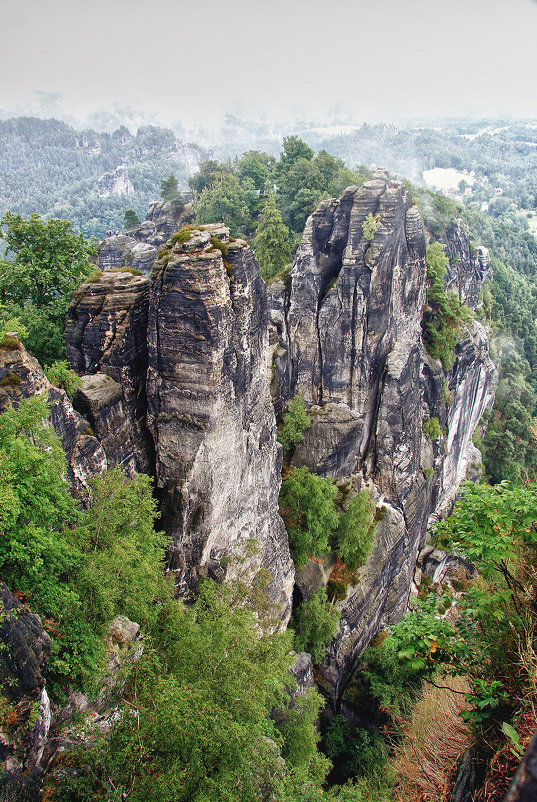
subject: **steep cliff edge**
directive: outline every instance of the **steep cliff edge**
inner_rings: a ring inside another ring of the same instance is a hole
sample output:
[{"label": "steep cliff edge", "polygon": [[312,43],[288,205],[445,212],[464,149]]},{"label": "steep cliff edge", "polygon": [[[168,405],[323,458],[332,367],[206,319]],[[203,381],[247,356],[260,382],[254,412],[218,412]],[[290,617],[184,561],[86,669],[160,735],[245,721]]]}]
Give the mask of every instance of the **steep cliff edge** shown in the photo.
[{"label": "steep cliff edge", "polygon": [[[448,507],[476,453],[470,441],[476,424],[493,396],[495,368],[488,355],[488,342],[482,325],[473,320],[457,347],[456,362],[449,373],[423,349],[421,324],[427,284],[425,239],[421,217],[404,186],[379,170],[361,188],[349,187],[338,201],[323,202],[309,219],[287,284],[278,281],[269,288],[274,403],[279,410],[297,392],[313,407],[313,423],[294,455],[293,463],[334,478],[352,476],[370,489],[383,515],[368,564],[361,569],[359,584],[350,588],[341,606],[340,628],[320,668],[328,692],[339,695],[355,657],[382,624],[393,622],[405,611],[419,549],[423,544],[430,514]],[[448,233],[449,243],[458,255],[456,280],[467,303],[478,303],[479,283],[485,271],[471,260],[468,238],[460,224]],[[443,431],[438,439],[428,440],[422,423],[434,417]],[[446,280],[454,281],[453,269]]]},{"label": "steep cliff edge", "polygon": [[170,539],[169,568],[176,572],[180,591],[188,596],[196,587],[200,575],[217,578],[243,576],[248,582],[261,581],[263,570],[270,575],[268,594],[282,620],[287,623],[291,610],[294,571],[277,503],[280,482],[281,450],[277,443],[274,414],[265,372],[268,338],[265,290],[254,255],[244,241],[229,241],[229,230],[222,226],[184,229],[168,243],[150,278],[111,270],[81,286],[71,304],[66,335],[71,366],[81,374],[83,386],[74,403],[87,418],[106,452],[109,465],[119,465],[129,472],[140,470],[155,476],[164,525]]}]

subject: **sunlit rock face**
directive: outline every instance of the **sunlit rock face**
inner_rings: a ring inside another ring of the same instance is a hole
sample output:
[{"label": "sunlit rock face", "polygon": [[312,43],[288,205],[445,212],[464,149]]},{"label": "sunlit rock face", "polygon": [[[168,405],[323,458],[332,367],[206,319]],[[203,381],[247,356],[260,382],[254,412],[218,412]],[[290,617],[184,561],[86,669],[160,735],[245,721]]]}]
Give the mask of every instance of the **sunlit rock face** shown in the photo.
[{"label": "sunlit rock face", "polygon": [[[405,611],[418,553],[431,515],[449,506],[476,455],[470,439],[483,411],[493,399],[495,368],[488,355],[488,342],[483,327],[474,321],[459,343],[455,365],[449,373],[423,349],[421,323],[426,296],[426,244],[421,217],[404,185],[378,170],[361,188],[349,187],[338,200],[323,202],[309,219],[287,284],[279,282],[269,288],[271,350],[274,403],[278,410],[298,392],[311,407],[312,425],[294,454],[293,463],[334,478],[353,477],[356,484],[369,487],[382,517],[370,559],[361,570],[359,582],[341,603],[340,627],[319,669],[328,692],[339,696],[355,658],[381,625],[396,621]],[[448,285],[456,280],[468,305],[477,306],[481,284],[488,271],[484,255],[480,262],[470,254],[469,237],[459,222],[449,236],[447,252],[456,254],[456,276],[451,267],[446,279]],[[423,421],[436,416],[443,432],[438,440],[430,441],[423,432]]]},{"label": "sunlit rock face", "polygon": [[119,466],[129,473],[141,470],[154,476],[162,508],[163,522],[170,539],[169,568],[175,571],[180,592],[187,596],[195,592],[200,575],[266,584],[278,616],[286,623],[290,615],[294,573],[285,530],[278,513],[281,458],[266,372],[267,312],[265,289],[254,254],[243,240],[229,241],[229,230],[223,226],[207,226],[202,230],[193,228],[164,249],[149,278],[111,269],[80,287],[71,304],[66,335],[70,364],[82,377],[82,388],[75,401],[101,442],[111,466]]},{"label": "sunlit rock face", "polygon": [[[293,574],[284,526],[277,512],[281,459],[265,367],[267,344],[267,314],[264,288],[255,256],[242,240],[231,241],[226,227],[206,226],[203,231],[193,230],[185,243],[178,242],[154,270],[150,297],[148,338],[149,366],[147,382],[148,425],[155,441],[157,481],[162,490],[166,522],[171,539],[170,566],[179,572],[186,587],[193,587],[200,572],[217,577],[223,573],[222,558],[234,555],[227,567],[228,579],[243,574],[253,580],[261,567],[270,573],[269,596],[278,606],[285,621],[289,617]],[[224,254],[210,243],[213,237],[224,243]],[[249,541],[257,552],[248,557]],[[246,562],[238,563],[236,557],[246,557]]]}]

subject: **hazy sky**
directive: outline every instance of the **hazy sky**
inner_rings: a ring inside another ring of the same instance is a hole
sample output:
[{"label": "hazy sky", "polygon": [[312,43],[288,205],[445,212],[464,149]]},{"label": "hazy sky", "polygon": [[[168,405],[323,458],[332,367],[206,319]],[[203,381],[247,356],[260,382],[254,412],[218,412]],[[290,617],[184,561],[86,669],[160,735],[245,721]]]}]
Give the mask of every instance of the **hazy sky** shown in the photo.
[{"label": "hazy sky", "polygon": [[395,119],[400,117],[505,114],[537,118],[537,3],[533,0],[290,0],[199,2],[179,0],[30,0],[18,4],[2,0],[2,25],[0,110],[36,109],[47,93],[61,93],[60,104],[82,116],[120,103],[156,116],[162,123],[211,124],[228,111],[246,116],[329,118],[338,105],[356,122]]}]

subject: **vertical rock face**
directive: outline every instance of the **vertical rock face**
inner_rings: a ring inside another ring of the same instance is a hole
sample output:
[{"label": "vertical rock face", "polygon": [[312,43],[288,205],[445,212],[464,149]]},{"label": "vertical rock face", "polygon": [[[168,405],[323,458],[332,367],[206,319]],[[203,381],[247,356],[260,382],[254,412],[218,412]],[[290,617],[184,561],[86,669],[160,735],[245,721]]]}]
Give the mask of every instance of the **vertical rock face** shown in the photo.
[{"label": "vertical rock face", "polygon": [[5,708],[0,729],[0,757],[2,768],[0,779],[0,798],[5,799],[40,799],[39,788],[39,765],[50,722],[50,706],[45,687],[46,664],[51,648],[51,639],[44,630],[39,616],[33,614],[16,599],[4,583],[0,583],[0,599],[2,618],[0,625],[0,641],[3,647],[0,653],[0,681]]},{"label": "vertical rock face", "polygon": [[[221,557],[243,557],[249,540],[255,540],[259,552],[239,569],[253,577],[262,566],[272,575],[268,594],[279,607],[285,620],[289,617],[293,575],[285,530],[277,512],[280,456],[265,368],[267,340],[265,294],[254,255],[242,240],[230,242],[227,228],[207,227],[202,231],[193,231],[186,242],[176,244],[166,260],[157,264],[152,283],[149,312],[148,425],[155,439],[156,475],[163,492],[168,529],[172,538],[171,567],[181,572],[185,585],[192,587],[199,573],[209,572],[217,578],[222,572]],[[216,235],[224,244],[225,256],[210,243]],[[231,562],[227,573],[235,575],[240,566]]]},{"label": "vertical rock face", "polygon": [[103,445],[110,467],[119,466],[128,473],[153,471],[153,443],[145,424],[147,405],[145,384],[148,362],[146,335],[150,281],[146,278],[129,272],[104,272],[97,280],[85,283],[75,294],[70,305],[66,330],[67,351],[71,366],[82,376],[82,388],[75,401],[77,408],[89,421],[92,429]]},{"label": "vertical rock face", "polygon": [[281,459],[266,372],[267,314],[265,290],[254,255],[244,241],[229,241],[229,230],[221,225],[185,232],[174,245],[170,242],[150,279],[125,272],[106,271],[97,280],[84,284],[72,300],[66,334],[70,365],[82,375],[83,386],[75,401],[104,447],[109,464],[154,475],[162,502],[164,524],[170,537],[169,562],[185,595],[194,591],[199,577],[208,574],[217,579],[242,575],[250,582],[264,569],[270,574],[269,595],[285,623],[289,619],[294,573],[284,526],[277,512]]},{"label": "vertical rock face", "polygon": [[[323,202],[309,219],[287,286],[282,281],[269,289],[271,341],[273,345],[273,396],[279,409],[297,392],[312,406],[312,422],[292,462],[336,479],[351,475],[369,487],[383,513],[370,559],[361,570],[360,580],[341,604],[340,628],[320,668],[329,692],[339,695],[354,659],[382,623],[395,622],[405,610],[419,548],[423,542],[429,516],[438,508],[448,508],[474,456],[470,436],[493,396],[495,368],[488,355],[488,342],[482,325],[472,322],[457,348],[457,361],[449,374],[425,352],[421,338],[422,312],[426,297],[426,251],[422,220],[405,187],[378,170],[361,188],[349,187],[338,201]],[[448,234],[448,252],[456,268],[450,268],[446,283],[456,282],[465,303],[476,307],[482,280],[487,271],[486,260],[471,259],[468,237],[459,220]],[[423,433],[422,422],[436,416],[446,433],[437,441],[430,442]]]}]

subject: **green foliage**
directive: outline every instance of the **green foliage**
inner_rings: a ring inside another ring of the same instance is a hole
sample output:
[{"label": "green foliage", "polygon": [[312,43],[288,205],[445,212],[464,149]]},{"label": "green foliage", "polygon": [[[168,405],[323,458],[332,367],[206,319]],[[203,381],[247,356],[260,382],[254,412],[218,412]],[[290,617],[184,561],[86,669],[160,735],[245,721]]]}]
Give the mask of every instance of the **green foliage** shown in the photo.
[{"label": "green foliage", "polygon": [[332,480],[317,476],[305,468],[293,468],[283,479],[279,500],[280,512],[285,523],[289,538],[290,547],[297,565],[302,565],[306,563],[309,555],[321,556],[329,551],[329,545],[339,521],[339,515],[334,504],[337,494],[337,489]]},{"label": "green foliage", "polygon": [[141,222],[135,210],[131,209],[126,209],[124,215],[124,226],[126,231],[130,231],[139,227]]},{"label": "green foliage", "polygon": [[239,180],[243,183],[246,179],[250,179],[255,189],[261,192],[265,192],[274,174],[276,163],[274,157],[262,152],[252,150],[243,154],[241,158],[237,161],[235,169]]},{"label": "green foliage", "polygon": [[332,639],[337,629],[339,617],[339,611],[332,606],[327,597],[324,586],[314,593],[308,600],[301,603],[294,612],[290,625],[294,630],[294,646],[297,651],[307,651],[311,653],[314,662],[319,663],[324,655],[324,648]]},{"label": "green foliage", "polygon": [[119,468],[94,477],[91,484],[92,506],[80,519],[79,525],[69,533],[71,542],[77,545],[85,556],[75,579],[80,597],[84,599],[85,612],[93,626],[99,631],[116,615],[124,615],[148,628],[154,621],[159,610],[155,601],[166,596],[163,574],[163,558],[166,541],[163,535],[156,534],[153,525],[157,514],[155,501],[151,492],[151,478],[140,474],[128,480]]},{"label": "green foliage", "polygon": [[324,749],[329,757],[335,761],[337,766],[336,777],[339,782],[350,778],[363,777],[379,781],[384,774],[384,785],[387,786],[387,748],[383,738],[378,732],[371,732],[364,728],[359,727],[352,729],[346,717],[341,714],[337,714],[331,720],[323,736]]},{"label": "green foliage", "polygon": [[79,377],[74,371],[70,369],[67,360],[56,360],[45,372],[47,377],[51,384],[64,390],[72,401],[76,392],[81,389],[81,381]]},{"label": "green foliage", "polygon": [[300,158],[284,170],[278,185],[279,189],[278,200],[284,223],[292,230],[298,233],[302,233],[308,216],[315,208],[326,191],[323,176],[315,162],[306,158]]},{"label": "green foliage", "polygon": [[161,182],[161,190],[160,194],[163,201],[177,201],[181,199],[181,194],[180,196],[178,181],[172,172],[168,177]]},{"label": "green foliage", "polygon": [[304,401],[300,395],[297,394],[289,401],[287,411],[283,417],[283,421],[278,432],[278,440],[282,445],[286,453],[292,452],[303,439],[305,431],[310,427],[311,421],[306,411],[306,406]]},{"label": "green foliage", "polygon": [[153,622],[159,609],[154,600],[165,595],[162,567],[163,540],[154,533],[155,503],[151,495],[151,480],[141,475],[130,481],[117,469],[96,477],[92,482],[93,505],[86,513],[77,513],[64,478],[66,467],[62,448],[48,420],[49,411],[43,398],[33,397],[22,401],[17,409],[8,408],[0,417],[0,571],[7,584],[23,593],[34,610],[51,623],[53,638],[47,687],[57,699],[68,682],[84,688],[97,671],[107,622],[119,613],[145,624]]},{"label": "green foliage", "polygon": [[[350,687],[345,693],[352,700],[363,703],[363,696],[373,699],[376,708],[389,716],[391,720],[396,721],[408,713],[421,688],[421,679],[416,674],[408,661],[401,661],[394,650],[386,648],[385,641],[379,645],[370,645],[361,655],[359,664]],[[370,701],[368,706],[372,706]]]},{"label": "green foliage", "polygon": [[453,514],[447,519],[439,523],[436,529],[436,535],[447,545],[454,545],[462,550],[477,565],[485,577],[498,570],[505,578],[511,571],[523,544],[537,544],[537,489],[536,485],[509,487],[506,481],[494,486],[467,483],[463,488],[461,501],[456,504]]},{"label": "green foliage", "polygon": [[2,316],[6,319],[17,317],[28,333],[22,338],[28,349],[45,365],[64,357],[65,351],[63,332],[71,294],[83,278],[89,274],[91,267],[87,257],[95,251],[81,236],[73,233],[70,222],[52,219],[45,223],[35,213],[27,220],[7,212],[1,223],[2,237],[6,243],[6,254],[10,259],[2,261],[0,265],[0,300],[3,305]]},{"label": "green foliage", "polygon": [[280,175],[289,171],[299,160],[312,161],[314,154],[313,150],[302,140],[296,136],[292,135],[284,137],[283,142],[283,150],[280,156],[278,167]]},{"label": "green foliage", "polygon": [[[168,243],[167,242],[168,247],[172,247],[178,244],[183,244],[189,240],[191,236],[191,233],[194,227],[192,224],[185,224],[176,232],[172,235]],[[159,258],[161,258],[160,253],[159,249]]]},{"label": "green foliage", "polygon": [[347,509],[340,514],[335,536],[335,550],[350,569],[355,569],[366,562],[371,551],[377,525],[374,518],[375,508],[367,489],[363,489],[351,497],[347,504]]},{"label": "green foliage", "polygon": [[263,215],[259,224],[253,245],[259,263],[262,277],[267,281],[274,276],[291,261],[291,255],[289,241],[289,230],[283,223],[281,214],[276,207],[276,203],[273,193],[270,192],[263,208]]},{"label": "green foliage", "polygon": [[366,217],[362,225],[362,229],[364,238],[369,241],[372,241],[377,230],[380,224],[380,214],[373,215],[370,211]]},{"label": "green foliage", "polygon": [[197,172],[189,178],[188,183],[198,200],[204,189],[211,189],[216,181],[223,178],[225,174],[229,175],[232,171],[228,165],[221,164],[214,160],[205,160],[200,163]]},{"label": "green foliage", "polygon": [[439,242],[434,242],[427,248],[427,275],[428,279],[427,300],[427,305],[424,311],[422,323],[424,342],[430,354],[435,358],[440,359],[445,370],[449,370],[453,366],[455,359],[454,349],[460,338],[464,323],[470,319],[471,313],[461,302],[457,294],[452,292],[446,293],[444,289],[444,277],[448,262],[443,246]]},{"label": "green foliage", "polygon": [[397,624],[390,628],[392,633],[385,646],[416,674],[432,674],[440,666],[443,672],[466,675],[471,681],[472,691],[467,697],[473,707],[464,717],[478,726],[496,719],[499,723],[517,707],[533,685],[534,661],[527,655],[521,657],[521,652],[535,626],[535,611],[531,600],[535,598],[535,577],[531,563],[537,539],[537,488],[533,485],[512,488],[503,483],[495,486],[467,484],[452,516],[438,525],[437,534],[443,546],[455,547],[476,563],[482,577],[470,585],[457,600],[457,615],[446,615],[453,601],[448,594],[438,595],[432,590],[413,604],[413,609]]},{"label": "green foliage", "polygon": [[249,215],[244,191],[235,175],[229,173],[225,173],[218,176],[210,188],[206,187],[202,190],[196,209],[196,215],[198,223],[214,223],[223,222],[230,227],[230,231],[235,235],[240,226],[248,225]]},{"label": "green foliage", "polygon": [[73,233],[70,222],[52,219],[44,223],[38,215],[33,213],[28,220],[7,211],[0,224],[2,238],[6,244],[6,253],[12,260],[3,262],[0,280],[0,294],[4,302],[10,301],[22,307],[29,302],[39,309],[50,306],[58,297],[70,293],[90,270],[88,256],[94,253],[94,249],[85,241],[82,235]]},{"label": "green foliage", "polygon": [[432,441],[439,439],[442,433],[438,417],[433,417],[423,421],[422,426],[423,431],[428,439]]},{"label": "green foliage", "polygon": [[[289,667],[291,663],[289,633],[261,635],[254,611],[245,603],[244,587],[202,582],[199,597],[189,609],[178,600],[168,601],[155,631],[153,649],[148,644],[140,661],[134,666],[125,686],[124,698],[131,700],[130,713],[123,715],[106,740],[83,756],[84,763],[92,766],[86,786],[98,797],[112,783],[118,794],[128,793],[131,800],[167,802],[225,800],[232,802],[255,802],[261,789],[279,799],[292,799],[303,783],[316,785],[323,780],[330,764],[316,752],[316,737],[313,723],[321,701],[313,692],[297,700],[297,708],[287,706],[285,688],[290,685]],[[276,724],[267,719],[274,708]]]}]

